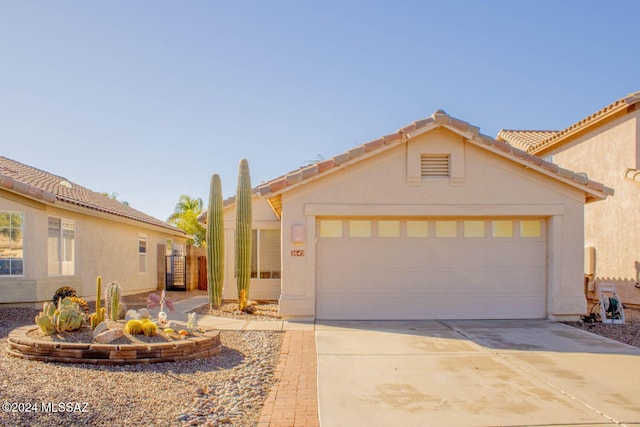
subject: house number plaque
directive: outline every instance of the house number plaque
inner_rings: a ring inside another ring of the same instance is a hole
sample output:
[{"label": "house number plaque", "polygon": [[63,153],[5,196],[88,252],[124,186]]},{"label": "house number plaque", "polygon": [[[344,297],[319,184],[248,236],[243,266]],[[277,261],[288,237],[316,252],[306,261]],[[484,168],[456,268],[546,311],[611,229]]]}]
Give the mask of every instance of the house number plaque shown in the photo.
[{"label": "house number plaque", "polygon": [[304,254],[304,250],[291,250],[291,256],[294,257],[302,257],[306,254]]}]

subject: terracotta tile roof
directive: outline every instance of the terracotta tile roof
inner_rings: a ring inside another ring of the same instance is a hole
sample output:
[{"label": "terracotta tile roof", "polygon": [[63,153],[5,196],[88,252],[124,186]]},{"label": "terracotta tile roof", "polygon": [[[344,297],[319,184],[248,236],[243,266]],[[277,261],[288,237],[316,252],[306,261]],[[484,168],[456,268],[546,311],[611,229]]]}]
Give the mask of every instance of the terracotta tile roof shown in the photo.
[{"label": "terracotta tile roof", "polygon": [[261,184],[256,189],[258,194],[264,196],[271,197],[296,186],[312,180],[318,176],[332,172],[406,141],[423,133],[439,127],[445,127],[465,137],[470,143],[527,166],[532,169],[579,188],[589,194],[594,199],[604,199],[608,195],[613,194],[613,189],[591,180],[582,173],[575,173],[528,153],[505,142],[494,139],[479,132],[479,128],[459,119],[450,116],[441,110],[437,110],[430,117],[415,122],[400,129],[395,133],[384,136],[326,160],[298,169],[275,179]]},{"label": "terracotta tile roof", "polygon": [[528,151],[532,147],[548,139],[560,131],[550,130],[517,130],[501,129],[496,138],[499,141],[503,141],[523,150]]},{"label": "terracotta tile roof", "polygon": [[169,224],[79,185],[71,182],[67,179],[7,158],[0,156],[0,187],[49,203],[63,202],[115,216],[148,224],[184,234],[183,231]]},{"label": "terracotta tile roof", "polygon": [[557,146],[569,137],[585,130],[589,127],[597,124],[606,119],[634,110],[640,102],[640,90],[617,100],[585,118],[561,131],[557,132],[546,139],[542,141],[538,141],[532,144],[526,151],[535,154],[539,153],[553,146]]}]

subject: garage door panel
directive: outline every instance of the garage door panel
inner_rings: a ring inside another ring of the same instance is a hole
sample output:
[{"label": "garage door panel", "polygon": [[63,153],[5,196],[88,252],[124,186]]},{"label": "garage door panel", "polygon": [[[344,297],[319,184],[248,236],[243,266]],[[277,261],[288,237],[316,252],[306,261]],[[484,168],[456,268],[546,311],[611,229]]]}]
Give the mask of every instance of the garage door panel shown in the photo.
[{"label": "garage door panel", "polygon": [[520,267],[544,268],[546,263],[546,245],[541,241],[540,243],[533,243],[519,246],[517,249],[518,250],[517,265]]},{"label": "garage door panel", "polygon": [[[405,319],[526,318],[546,317],[546,244],[544,235],[531,238],[520,237],[518,220],[513,220],[513,235],[506,237],[494,237],[490,234],[473,238],[464,236],[462,220],[457,221],[457,236],[452,238],[436,237],[433,232],[433,220],[430,234],[419,238],[406,236],[406,221],[400,220],[401,236],[377,237],[378,225],[373,218],[371,237],[320,238],[317,247],[316,318],[321,319]],[[486,231],[491,229],[491,220],[485,219]]]}]

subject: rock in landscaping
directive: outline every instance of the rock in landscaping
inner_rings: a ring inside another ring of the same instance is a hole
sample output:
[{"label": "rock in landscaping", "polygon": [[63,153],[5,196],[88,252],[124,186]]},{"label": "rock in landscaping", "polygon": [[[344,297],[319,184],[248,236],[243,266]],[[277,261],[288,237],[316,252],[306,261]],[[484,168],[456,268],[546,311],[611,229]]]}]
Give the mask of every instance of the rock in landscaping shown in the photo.
[{"label": "rock in landscaping", "polygon": [[96,336],[106,331],[107,330],[107,326],[106,321],[102,321],[104,322],[99,323],[94,330],[93,335],[94,340]]},{"label": "rock in landscaping", "polygon": [[103,332],[94,337],[95,341],[102,344],[108,344],[125,335],[123,329],[111,329]]}]

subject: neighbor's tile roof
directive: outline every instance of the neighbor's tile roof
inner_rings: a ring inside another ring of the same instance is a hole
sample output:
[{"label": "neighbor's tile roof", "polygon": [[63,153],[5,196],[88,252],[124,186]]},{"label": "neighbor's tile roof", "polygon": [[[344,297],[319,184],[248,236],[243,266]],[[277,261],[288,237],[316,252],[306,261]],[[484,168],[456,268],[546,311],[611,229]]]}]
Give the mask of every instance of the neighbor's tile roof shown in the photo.
[{"label": "neighbor's tile roof", "polygon": [[545,139],[532,142],[526,149],[530,153],[536,154],[553,146],[557,146],[570,137],[585,130],[589,127],[597,124],[604,120],[637,108],[636,104],[640,103],[640,90],[617,100],[594,113],[575,123],[563,130],[556,132]]},{"label": "neighbor's tile roof", "polygon": [[464,136],[469,141],[475,145],[522,164],[528,167],[582,189],[598,198],[604,198],[608,195],[613,194],[613,189],[606,187],[602,184],[591,180],[582,173],[575,173],[552,163],[530,154],[505,142],[494,139],[479,132],[479,128],[459,119],[450,116],[443,111],[438,110],[430,117],[413,123],[400,129],[395,133],[387,135],[366,143],[334,157],[296,170],[277,178],[259,185],[256,190],[260,195],[270,197],[284,190],[310,180],[314,178],[366,157],[370,153],[374,153],[399,144],[427,131],[440,127],[445,127]]},{"label": "neighbor's tile roof", "polygon": [[62,202],[120,217],[160,227],[185,234],[183,231],[169,224],[139,211],[72,182],[64,178],[10,159],[0,156],[0,187],[51,203]]},{"label": "neighbor's tile roof", "polygon": [[548,139],[560,131],[550,130],[515,130],[501,129],[496,138],[499,141],[503,141],[526,151],[529,151],[530,148]]}]

